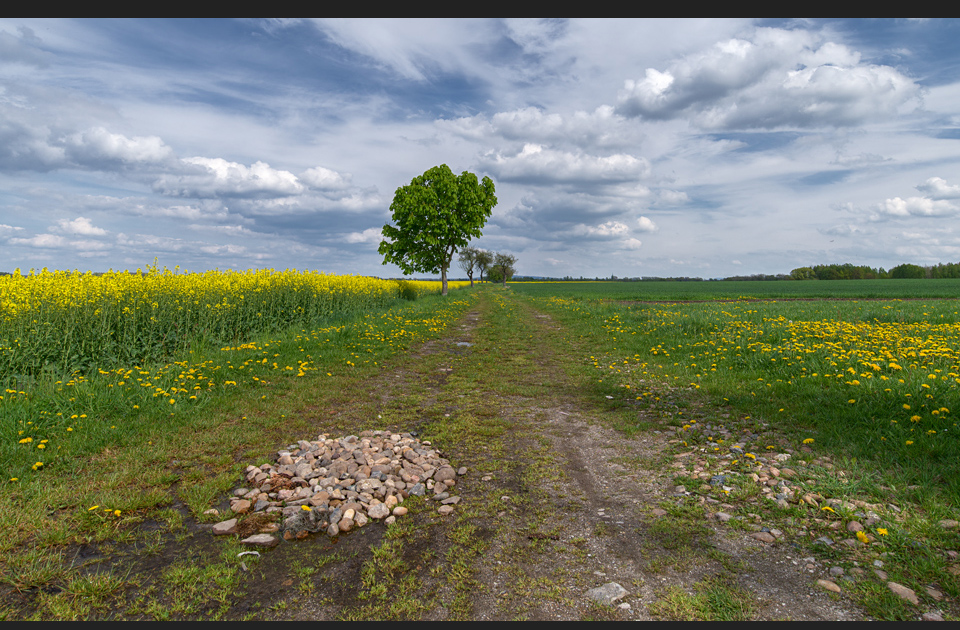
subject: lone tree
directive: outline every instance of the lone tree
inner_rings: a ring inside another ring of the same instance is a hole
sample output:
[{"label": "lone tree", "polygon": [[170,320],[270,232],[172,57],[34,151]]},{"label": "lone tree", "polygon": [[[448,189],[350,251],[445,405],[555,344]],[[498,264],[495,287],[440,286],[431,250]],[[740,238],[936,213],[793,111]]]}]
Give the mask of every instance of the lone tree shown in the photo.
[{"label": "lone tree", "polygon": [[496,276],[501,280],[505,288],[507,280],[513,276],[515,272],[513,265],[517,262],[515,256],[500,253],[496,253],[490,275],[491,277]]},{"label": "lone tree", "polygon": [[384,257],[383,264],[394,263],[406,274],[417,272],[428,273],[441,272],[442,295],[447,295],[447,272],[454,254],[472,238],[481,236],[481,230],[497,202],[493,182],[486,176],[480,183],[476,175],[465,171],[457,177],[446,164],[442,164],[413,179],[409,185],[398,188],[390,208],[395,226],[388,224],[381,230],[384,237],[378,250]]}]

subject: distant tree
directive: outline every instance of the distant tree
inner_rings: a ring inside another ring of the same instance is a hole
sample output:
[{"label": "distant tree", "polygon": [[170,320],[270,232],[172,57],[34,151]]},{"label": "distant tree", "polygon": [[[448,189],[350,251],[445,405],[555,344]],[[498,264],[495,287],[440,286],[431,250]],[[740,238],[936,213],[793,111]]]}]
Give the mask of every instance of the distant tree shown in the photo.
[{"label": "distant tree", "polygon": [[496,252],[490,273],[491,280],[495,274],[499,280],[501,280],[504,287],[506,286],[506,282],[514,275],[515,271],[514,266],[516,262],[516,258],[511,255]]},{"label": "distant tree", "polygon": [[466,171],[456,177],[447,165],[443,163],[414,178],[409,185],[398,188],[390,208],[396,226],[388,224],[382,228],[383,237],[378,250],[384,257],[383,264],[394,263],[406,274],[417,272],[430,273],[441,272],[442,295],[447,295],[447,271],[454,254],[472,238],[481,236],[481,230],[497,202],[493,183],[487,176],[480,182],[475,174]]},{"label": "distant tree", "polygon": [[480,273],[480,282],[482,283],[484,279],[484,275],[493,264],[493,254],[487,250],[477,249],[476,260],[477,267]]},{"label": "distant tree", "polygon": [[890,277],[895,279],[918,278],[922,279],[926,277],[926,271],[924,268],[917,265],[909,264],[901,264],[891,269],[889,273]]},{"label": "distant tree", "polygon": [[791,271],[790,275],[793,279],[798,280],[809,280],[816,279],[816,275],[814,271],[811,267],[801,267]]},{"label": "distant tree", "polygon": [[472,288],[474,285],[473,276],[475,271],[477,271],[477,255],[479,251],[477,248],[472,247],[468,247],[460,251],[458,261],[460,268],[464,270],[470,280],[471,286]]}]

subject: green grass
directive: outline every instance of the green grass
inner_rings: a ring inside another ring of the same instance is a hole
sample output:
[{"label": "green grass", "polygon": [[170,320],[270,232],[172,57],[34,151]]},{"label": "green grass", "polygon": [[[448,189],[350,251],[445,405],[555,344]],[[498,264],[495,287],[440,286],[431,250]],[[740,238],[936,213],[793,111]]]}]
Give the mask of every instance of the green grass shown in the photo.
[{"label": "green grass", "polygon": [[538,297],[557,296],[581,299],[600,299],[629,301],[668,300],[716,300],[798,298],[846,299],[869,298],[893,299],[898,298],[955,298],[960,292],[960,279],[919,280],[909,279],[891,279],[887,280],[861,280],[755,281],[703,281],[623,282],[601,281],[547,282],[513,282],[509,285],[517,292]]},{"label": "green grass", "polygon": [[[684,407],[696,398],[769,423],[796,445],[810,438],[815,448],[869,463],[884,472],[885,483],[920,486],[955,506],[960,506],[960,441],[950,437],[960,432],[956,417],[960,412],[960,303],[956,300],[921,301],[833,302],[829,301],[660,304],[641,305],[541,297],[532,302],[554,314],[568,329],[567,337],[592,344],[591,354],[581,357],[586,370],[594,373],[598,388],[616,404],[653,406],[682,425]],[[670,402],[651,395],[650,384],[672,383],[674,388]]]}]

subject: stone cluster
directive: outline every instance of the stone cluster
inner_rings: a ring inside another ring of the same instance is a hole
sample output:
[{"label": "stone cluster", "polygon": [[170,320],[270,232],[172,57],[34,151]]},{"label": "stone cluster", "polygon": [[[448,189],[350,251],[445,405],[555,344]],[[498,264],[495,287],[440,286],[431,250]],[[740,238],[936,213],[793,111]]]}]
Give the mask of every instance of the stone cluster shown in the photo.
[{"label": "stone cluster", "polygon": [[[460,496],[450,496],[458,475],[466,474],[466,469],[455,470],[428,441],[420,441],[408,433],[399,434],[386,431],[366,431],[357,436],[333,438],[323,435],[313,441],[302,440],[278,452],[276,463],[246,467],[246,481],[254,487],[238,489],[231,501],[231,509],[235,514],[260,513],[281,513],[282,519],[281,530],[285,539],[303,538],[310,533],[323,531],[332,536],[363,526],[371,520],[384,520],[388,523],[408,512],[401,504],[410,495],[423,496],[440,504],[439,513],[448,515],[460,500]],[[216,533],[232,533],[229,520],[215,527]]]}]

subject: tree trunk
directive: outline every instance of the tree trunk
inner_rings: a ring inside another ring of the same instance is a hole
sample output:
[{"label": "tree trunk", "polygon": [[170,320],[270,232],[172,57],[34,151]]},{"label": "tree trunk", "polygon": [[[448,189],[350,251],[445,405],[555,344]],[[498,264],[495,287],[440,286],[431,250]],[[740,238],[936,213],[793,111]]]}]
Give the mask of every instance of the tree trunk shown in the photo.
[{"label": "tree trunk", "polygon": [[446,296],[448,291],[447,274],[447,270],[446,266],[441,268],[442,284],[442,290],[441,295]]}]

